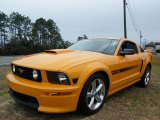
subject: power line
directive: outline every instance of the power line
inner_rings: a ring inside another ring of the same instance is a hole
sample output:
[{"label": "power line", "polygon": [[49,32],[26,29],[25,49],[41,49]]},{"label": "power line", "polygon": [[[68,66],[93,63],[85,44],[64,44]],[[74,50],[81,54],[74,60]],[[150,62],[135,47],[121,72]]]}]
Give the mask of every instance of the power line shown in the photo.
[{"label": "power line", "polygon": [[[139,36],[138,31],[142,31],[137,29],[139,28],[135,17],[134,12],[131,6],[131,4],[129,0],[123,0],[123,4],[124,14],[124,37],[127,38],[127,31],[126,18],[126,5],[132,22],[133,24],[133,26],[136,32],[137,36]],[[134,2],[133,0],[131,1]]]},{"label": "power line", "polygon": [[136,10],[135,4],[134,0],[132,0],[133,6],[133,10],[134,8],[135,13],[137,13]]},{"label": "power line", "polygon": [[[128,1],[126,4],[129,14],[133,24],[135,30],[138,37],[139,35],[140,39],[140,46],[141,46],[142,32],[140,29],[140,27],[138,27],[137,29],[138,24],[137,26],[137,20],[136,20],[134,12],[131,5],[130,0],[126,0]],[[134,1],[132,0],[135,12],[136,12],[135,8]],[[139,32],[138,33],[138,28],[139,28]]]},{"label": "power line", "polygon": [[135,24],[134,19],[131,14],[131,12],[127,4],[127,8],[131,19],[136,32],[138,31]]},{"label": "power line", "polygon": [[[140,27],[135,16],[136,16],[136,9],[135,9],[135,4],[134,4],[134,1],[132,0],[132,6],[130,0],[128,0],[128,3],[131,13],[132,14],[133,18],[137,27],[137,30],[139,28],[139,31],[140,31]],[[132,7],[133,6],[133,7]]]},{"label": "power line", "polygon": [[130,1],[128,0],[128,4],[127,4],[130,10],[130,12],[134,21],[137,26],[138,26],[137,21],[135,17],[135,15],[131,5]]},{"label": "power line", "polygon": [[[131,6],[129,0],[128,1],[127,8],[131,19],[135,30],[138,37],[139,36],[140,36],[140,45],[141,43],[141,37],[142,39],[141,35],[142,37],[140,30],[141,32],[140,27],[137,27],[138,26],[136,20],[136,19]],[[139,30],[137,29],[139,28]],[[140,33],[141,34],[139,34],[139,33]]]}]

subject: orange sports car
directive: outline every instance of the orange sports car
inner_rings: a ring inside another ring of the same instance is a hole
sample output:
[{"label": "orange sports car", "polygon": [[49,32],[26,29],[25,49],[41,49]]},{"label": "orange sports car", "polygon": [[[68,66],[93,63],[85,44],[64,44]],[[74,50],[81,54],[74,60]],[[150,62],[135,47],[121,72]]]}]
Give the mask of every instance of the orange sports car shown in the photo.
[{"label": "orange sports car", "polygon": [[38,109],[38,111],[50,113],[62,113],[76,111],[77,109],[86,114],[93,114],[99,111],[102,107],[104,103],[105,98],[137,82],[141,87],[146,87],[150,80],[151,70],[152,64],[151,66],[152,57],[151,53],[145,52],[144,53],[143,49],[133,42],[129,40],[125,39],[116,39],[98,38],[90,39],[82,40],[74,44],[66,49],[60,49],[48,50],[41,53],[30,55],[20,58],[16,60],[11,63],[12,73],[7,74],[6,76],[10,94],[14,99],[20,103],[24,104],[33,108]]}]

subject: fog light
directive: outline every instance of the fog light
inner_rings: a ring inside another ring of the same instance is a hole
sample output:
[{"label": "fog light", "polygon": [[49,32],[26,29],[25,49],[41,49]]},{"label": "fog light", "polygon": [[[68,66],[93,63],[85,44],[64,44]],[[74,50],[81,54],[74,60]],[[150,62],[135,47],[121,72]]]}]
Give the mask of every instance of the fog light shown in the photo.
[{"label": "fog light", "polygon": [[12,70],[15,74],[16,70],[15,65],[12,65]]},{"label": "fog light", "polygon": [[32,74],[34,79],[36,80],[38,77],[38,71],[37,70],[33,70]]}]

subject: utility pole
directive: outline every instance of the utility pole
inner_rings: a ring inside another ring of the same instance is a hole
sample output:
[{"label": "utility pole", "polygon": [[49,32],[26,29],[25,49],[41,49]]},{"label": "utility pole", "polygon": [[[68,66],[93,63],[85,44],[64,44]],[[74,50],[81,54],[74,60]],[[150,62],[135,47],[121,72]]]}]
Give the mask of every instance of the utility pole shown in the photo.
[{"label": "utility pole", "polygon": [[148,40],[144,39],[144,44],[143,49],[145,49],[147,41]]},{"label": "utility pole", "polygon": [[140,45],[141,47],[141,43],[142,35],[142,31],[140,31]]},{"label": "utility pole", "polygon": [[127,6],[126,0],[123,0],[123,4],[124,14],[124,38],[127,38],[127,31],[126,18],[126,4]]}]

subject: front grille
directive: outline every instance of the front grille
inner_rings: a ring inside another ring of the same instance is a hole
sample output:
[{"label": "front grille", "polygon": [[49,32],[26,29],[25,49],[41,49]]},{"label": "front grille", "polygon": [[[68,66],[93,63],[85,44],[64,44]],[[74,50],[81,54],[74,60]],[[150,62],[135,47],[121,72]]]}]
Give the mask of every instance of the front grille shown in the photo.
[{"label": "front grille", "polygon": [[9,93],[14,100],[18,102],[33,108],[38,109],[39,104],[36,98],[26,95],[19,93],[10,89],[9,92]]},{"label": "front grille", "polygon": [[[22,78],[24,78],[28,80],[39,82],[42,82],[41,72],[38,70],[37,69],[38,74],[38,78],[36,79],[33,78],[33,71],[34,69],[23,67],[15,65],[14,64],[15,68],[15,72],[13,72],[14,74]],[[13,64],[12,67],[13,69]]]}]

